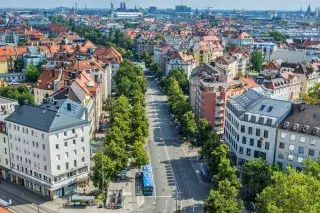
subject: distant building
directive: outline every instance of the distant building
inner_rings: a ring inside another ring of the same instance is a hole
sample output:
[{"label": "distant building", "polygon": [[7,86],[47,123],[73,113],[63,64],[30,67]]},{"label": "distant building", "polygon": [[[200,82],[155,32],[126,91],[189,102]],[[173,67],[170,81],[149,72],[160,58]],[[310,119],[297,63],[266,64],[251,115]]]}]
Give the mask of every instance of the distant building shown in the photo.
[{"label": "distant building", "polygon": [[152,5],[149,9],[149,13],[153,14],[157,12],[157,7],[153,6]]},{"label": "distant building", "polygon": [[175,8],[175,12],[178,13],[191,13],[191,7],[187,7],[186,5],[176,5]]},{"label": "distant building", "polygon": [[141,18],[143,14],[139,12],[115,12],[114,17],[120,19],[134,19]]}]

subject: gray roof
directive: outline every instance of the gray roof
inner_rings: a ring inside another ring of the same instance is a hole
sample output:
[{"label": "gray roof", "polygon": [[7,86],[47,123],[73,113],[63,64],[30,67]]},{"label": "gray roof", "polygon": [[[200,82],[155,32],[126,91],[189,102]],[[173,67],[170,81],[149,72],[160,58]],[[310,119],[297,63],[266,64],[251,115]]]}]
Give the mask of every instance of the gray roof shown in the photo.
[{"label": "gray roof", "polygon": [[8,98],[1,96],[0,97],[0,104],[7,104],[11,103],[12,104],[16,104],[14,103],[18,104],[18,100],[16,100]]},{"label": "gray roof", "polygon": [[278,60],[280,59],[286,62],[293,63],[301,63],[307,60],[306,56],[306,52],[302,50],[291,51],[278,49],[278,50],[273,52],[270,57],[271,60]]},{"label": "gray roof", "polygon": [[42,131],[47,132],[53,132],[58,131],[69,128],[85,125],[89,125],[88,121],[83,120],[49,109],[45,109],[41,107],[29,105],[24,105],[20,107],[13,113],[4,120],[12,122]]},{"label": "gray roof", "polygon": [[[78,118],[82,118],[84,112],[87,109],[80,104],[68,98],[69,99],[63,99],[51,101],[46,102],[39,106],[40,107],[44,109],[48,109],[59,112],[59,113],[63,113],[63,114]],[[70,112],[67,108],[68,103],[72,104],[71,105],[71,110]]]},{"label": "gray roof", "polygon": [[237,111],[248,112],[254,114],[258,114],[264,116],[277,118],[281,118],[289,112],[291,108],[291,102],[286,100],[283,100],[272,98],[265,93],[262,88],[252,88],[247,91],[241,95],[238,96],[230,102],[239,110]]},{"label": "gray roof", "polygon": [[[291,114],[280,124],[280,128],[285,129],[292,131],[299,132],[303,134],[309,134],[317,136],[320,136],[320,129],[317,133],[313,132],[314,128],[320,128],[320,109],[319,105],[298,104],[294,104],[292,108]],[[298,124],[296,130],[293,130],[293,128],[294,124]],[[303,132],[303,126],[308,126],[308,128],[305,128]]]}]

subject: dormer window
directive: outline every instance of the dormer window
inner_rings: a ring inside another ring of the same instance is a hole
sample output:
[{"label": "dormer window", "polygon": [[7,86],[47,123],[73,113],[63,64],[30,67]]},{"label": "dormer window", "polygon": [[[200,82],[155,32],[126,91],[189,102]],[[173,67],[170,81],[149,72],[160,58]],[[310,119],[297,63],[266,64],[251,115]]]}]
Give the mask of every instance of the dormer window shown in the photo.
[{"label": "dormer window", "polygon": [[290,123],[291,122],[286,122],[283,124],[283,128],[287,129]]},{"label": "dormer window", "polygon": [[304,125],[302,130],[303,132],[307,132],[309,128],[309,126],[305,125]]},{"label": "dormer window", "polygon": [[295,131],[299,128],[299,124],[295,124],[297,123],[294,124],[292,129]]}]

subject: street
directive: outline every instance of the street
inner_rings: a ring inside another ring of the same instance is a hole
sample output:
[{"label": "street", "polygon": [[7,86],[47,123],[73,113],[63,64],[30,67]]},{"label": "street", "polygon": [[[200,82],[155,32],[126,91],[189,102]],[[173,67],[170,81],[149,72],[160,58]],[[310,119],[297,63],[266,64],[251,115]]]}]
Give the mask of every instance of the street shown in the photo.
[{"label": "street", "polygon": [[171,213],[176,211],[176,209],[181,209],[187,213],[195,212],[199,213],[203,212],[203,201],[209,193],[210,189],[207,185],[202,185],[199,181],[195,171],[192,166],[184,148],[182,146],[170,117],[168,109],[166,96],[161,93],[158,86],[155,82],[152,77],[148,77],[148,89],[146,94],[147,116],[149,120],[150,135],[149,136],[149,143],[148,147],[153,171],[155,190],[153,197],[146,198],[145,203],[142,207],[134,212],[146,212],[144,213],[156,212]]}]

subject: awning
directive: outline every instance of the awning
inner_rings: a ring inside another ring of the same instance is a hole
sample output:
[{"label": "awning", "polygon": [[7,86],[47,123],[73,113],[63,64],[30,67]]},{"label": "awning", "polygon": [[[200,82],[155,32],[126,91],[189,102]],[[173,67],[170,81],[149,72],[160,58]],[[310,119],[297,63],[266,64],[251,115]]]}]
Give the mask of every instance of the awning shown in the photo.
[{"label": "awning", "polygon": [[85,196],[73,195],[71,198],[71,199],[73,202],[76,201],[93,201],[94,200],[94,196]]}]

